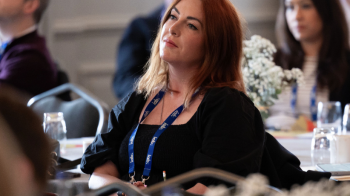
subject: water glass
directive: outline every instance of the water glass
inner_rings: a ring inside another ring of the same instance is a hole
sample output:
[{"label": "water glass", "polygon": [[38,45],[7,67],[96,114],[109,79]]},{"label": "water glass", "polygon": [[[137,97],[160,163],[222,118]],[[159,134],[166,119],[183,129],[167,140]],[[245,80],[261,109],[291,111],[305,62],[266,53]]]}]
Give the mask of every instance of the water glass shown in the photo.
[{"label": "water glass", "polygon": [[65,147],[64,143],[66,140],[67,139],[66,134],[67,133],[65,120],[64,119],[63,114],[62,112],[58,112],[56,113],[44,113],[44,123],[43,121],[44,132],[51,138],[56,140],[60,142],[60,148],[61,152],[65,150]]},{"label": "water glass", "polygon": [[341,114],[342,116],[341,103],[339,102],[320,102],[318,103],[317,114],[317,127],[320,128],[334,128],[334,129],[336,133],[340,133],[341,131]]},{"label": "water glass", "polygon": [[311,144],[311,158],[313,166],[317,164],[328,163],[330,163],[331,155],[331,139],[332,141],[334,134],[335,136],[335,129],[333,128],[315,128],[313,134],[313,136]]},{"label": "water glass", "polygon": [[350,104],[346,104],[345,108],[344,109],[343,120],[342,125],[342,129],[345,134],[346,132],[350,131]]}]

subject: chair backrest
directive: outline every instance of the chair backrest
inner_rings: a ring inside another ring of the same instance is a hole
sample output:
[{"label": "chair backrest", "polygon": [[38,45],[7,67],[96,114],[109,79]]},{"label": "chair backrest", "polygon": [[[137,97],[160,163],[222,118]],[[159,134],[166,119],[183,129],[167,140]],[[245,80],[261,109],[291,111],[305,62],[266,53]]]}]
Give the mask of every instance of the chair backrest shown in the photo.
[{"label": "chair backrest", "polygon": [[[57,71],[57,77],[56,86],[59,86],[64,84],[69,83],[69,78],[67,73],[63,70],[62,70],[60,65],[58,61],[55,61],[55,63]],[[57,96],[58,97],[63,100],[66,101],[70,101],[72,100],[70,95],[70,91],[65,91],[67,92],[62,93]]]},{"label": "chair backrest", "polygon": [[[57,86],[63,85],[64,84],[69,83],[69,78],[66,72],[60,69],[58,69],[57,72]],[[65,91],[67,92],[62,93],[57,96],[58,97],[63,100],[66,101],[70,101],[72,100],[70,95],[70,91]]]},{"label": "chair backrest", "polygon": [[[108,117],[108,106],[93,95],[81,87],[68,83],[62,85],[43,93],[36,96],[29,100],[27,106],[32,108],[42,119],[43,117],[43,113],[48,112],[63,112],[66,123],[67,131],[67,138],[72,138],[93,136],[106,131],[107,127]],[[72,91],[81,97],[80,98],[72,101],[63,101],[55,96],[68,91]]]}]

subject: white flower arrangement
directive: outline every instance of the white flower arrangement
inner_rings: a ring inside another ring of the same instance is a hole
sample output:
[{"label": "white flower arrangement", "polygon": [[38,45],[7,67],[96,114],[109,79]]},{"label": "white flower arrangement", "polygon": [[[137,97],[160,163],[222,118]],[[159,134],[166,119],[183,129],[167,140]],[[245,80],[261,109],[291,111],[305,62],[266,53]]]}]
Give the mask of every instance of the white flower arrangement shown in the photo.
[{"label": "white flower arrangement", "polygon": [[262,109],[266,108],[273,105],[278,96],[283,90],[287,86],[296,83],[299,85],[304,83],[303,74],[301,70],[297,68],[293,68],[292,70],[284,70],[273,62],[273,55],[276,51],[275,46],[268,40],[257,35],[253,35],[250,40],[243,41],[244,46],[243,51],[244,57],[242,62],[243,64],[243,75],[248,95],[254,103],[257,108]]},{"label": "white flower arrangement", "polygon": [[228,190],[225,186],[221,185],[215,187],[211,185],[203,196],[261,196],[265,195],[274,196],[350,196],[350,187],[348,182],[342,182],[341,184],[337,184],[333,181],[326,179],[321,180],[318,182],[308,182],[302,186],[294,185],[290,191],[284,190],[279,191],[281,192],[271,192],[271,189],[268,188],[268,179],[264,176],[260,174],[251,174],[242,182],[237,183],[235,192]]}]

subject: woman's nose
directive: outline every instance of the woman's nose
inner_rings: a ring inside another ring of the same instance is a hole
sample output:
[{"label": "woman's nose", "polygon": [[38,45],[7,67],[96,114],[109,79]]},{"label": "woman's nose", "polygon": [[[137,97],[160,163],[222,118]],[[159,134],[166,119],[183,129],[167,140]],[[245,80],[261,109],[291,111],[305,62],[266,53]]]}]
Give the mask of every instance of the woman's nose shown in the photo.
[{"label": "woman's nose", "polygon": [[179,26],[177,22],[176,22],[170,26],[169,29],[169,33],[174,36],[179,36],[180,34]]},{"label": "woman's nose", "polygon": [[299,21],[300,20],[301,20],[303,16],[302,9],[299,8],[301,7],[297,7],[295,10],[295,14],[294,12],[295,15],[295,19]]}]

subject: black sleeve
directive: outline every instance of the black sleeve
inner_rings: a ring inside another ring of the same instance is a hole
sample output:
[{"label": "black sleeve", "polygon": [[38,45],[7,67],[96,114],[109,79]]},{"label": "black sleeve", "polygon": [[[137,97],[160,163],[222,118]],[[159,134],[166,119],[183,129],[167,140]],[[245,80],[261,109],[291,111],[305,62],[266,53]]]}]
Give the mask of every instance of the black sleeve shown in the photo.
[{"label": "black sleeve", "polygon": [[114,107],[110,113],[108,127],[108,132],[97,136],[92,144],[88,146],[82,158],[81,165],[81,170],[85,173],[89,174],[93,173],[95,168],[104,164],[110,159],[116,166],[118,169],[118,158],[119,148],[121,143],[125,136],[131,128],[134,121],[138,119],[138,111],[140,110],[140,106],[144,103],[143,95],[138,95],[134,92],[131,93],[123,99]]},{"label": "black sleeve", "polygon": [[264,175],[268,178],[270,185],[281,189],[285,189],[289,190],[294,184],[302,185],[309,181],[318,181],[323,178],[329,179],[332,173],[324,172],[310,171],[304,172],[300,167],[300,162],[298,158],[282,146],[273,136],[268,133],[265,134],[266,137],[264,151],[262,160],[260,173]]},{"label": "black sleeve", "polygon": [[113,84],[113,88],[116,96],[120,99],[122,98],[130,92],[133,91],[135,82],[142,74],[144,65],[146,64],[149,58],[150,54],[150,43],[151,41],[149,37],[150,31],[151,31],[146,23],[143,18],[139,18],[134,20],[126,30],[124,34],[121,42],[119,46],[117,58],[117,69],[114,77]]},{"label": "black sleeve", "polygon": [[[246,176],[251,173],[259,172],[264,142],[264,126],[259,112],[251,101],[242,93],[234,89],[226,87],[208,91],[202,102],[202,106],[198,112],[198,136],[202,142],[202,147],[194,156],[194,168],[207,167],[212,167],[227,171],[242,176]],[[207,186],[211,184],[218,184],[214,179],[202,179],[198,181]]]}]

